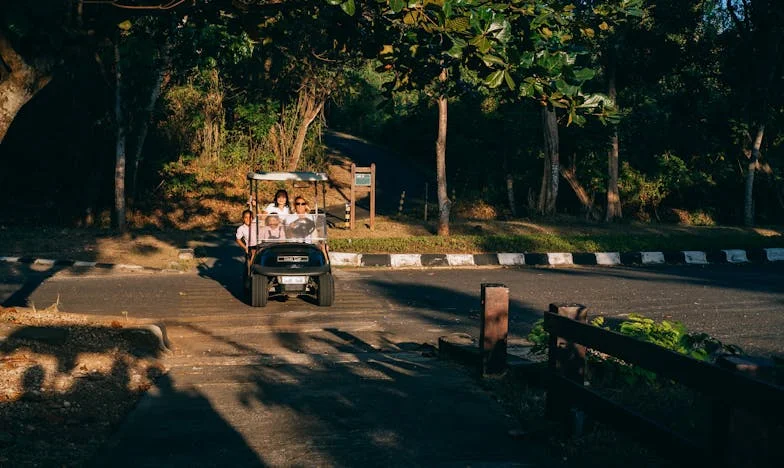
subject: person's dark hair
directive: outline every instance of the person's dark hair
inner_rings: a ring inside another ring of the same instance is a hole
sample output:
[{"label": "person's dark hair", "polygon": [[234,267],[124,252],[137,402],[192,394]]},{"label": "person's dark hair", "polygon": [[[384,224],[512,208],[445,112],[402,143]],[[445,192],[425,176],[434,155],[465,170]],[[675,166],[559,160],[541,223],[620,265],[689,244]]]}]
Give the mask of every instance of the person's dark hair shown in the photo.
[{"label": "person's dark hair", "polygon": [[285,196],[286,200],[285,204],[286,204],[287,207],[289,204],[289,198],[288,194],[286,190],[281,189],[276,192],[272,203],[277,207],[278,205],[277,201],[279,196],[281,195]]},{"label": "person's dark hair", "polygon": [[243,220],[245,215],[245,214],[249,214],[252,218],[253,217],[253,213],[252,210],[248,209],[244,209],[242,213]]}]

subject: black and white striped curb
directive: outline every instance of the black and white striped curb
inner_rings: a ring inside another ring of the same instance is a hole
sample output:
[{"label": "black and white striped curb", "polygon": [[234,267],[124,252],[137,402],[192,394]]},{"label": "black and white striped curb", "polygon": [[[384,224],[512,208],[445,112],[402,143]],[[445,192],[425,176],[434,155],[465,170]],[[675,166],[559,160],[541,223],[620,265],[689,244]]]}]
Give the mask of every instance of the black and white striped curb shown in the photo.
[{"label": "black and white striped curb", "polygon": [[[577,253],[497,253],[475,254],[368,254],[333,252],[329,254],[332,266],[361,267],[389,267],[394,268],[417,267],[511,266],[603,265],[607,266],[624,265],[692,264],[702,265],[715,264],[767,263],[784,261],[784,248],[765,248],[763,249],[729,249],[713,251],[661,251]],[[136,265],[67,260],[58,260],[29,257],[10,257],[0,257],[0,262],[32,264],[44,266],[77,267],[97,268],[128,271],[162,271],[181,272],[181,270],[155,268]]]},{"label": "black and white striped curb", "polygon": [[447,266],[451,267],[470,266],[569,265],[645,265],[668,264],[716,264],[759,263],[784,261],[784,248],[747,249],[731,249],[712,251],[647,251],[622,253],[618,252],[576,253],[506,253],[484,254],[382,254],[330,253],[330,260],[333,266],[369,267],[430,267]]},{"label": "black and white striped curb", "polygon": [[130,271],[148,271],[152,272],[167,271],[180,271],[178,270],[172,270],[129,264],[121,264],[98,262],[70,260],[68,259],[52,259],[29,257],[24,257],[4,256],[0,258],[0,262],[15,263],[19,263],[37,265],[48,267],[78,267]]}]

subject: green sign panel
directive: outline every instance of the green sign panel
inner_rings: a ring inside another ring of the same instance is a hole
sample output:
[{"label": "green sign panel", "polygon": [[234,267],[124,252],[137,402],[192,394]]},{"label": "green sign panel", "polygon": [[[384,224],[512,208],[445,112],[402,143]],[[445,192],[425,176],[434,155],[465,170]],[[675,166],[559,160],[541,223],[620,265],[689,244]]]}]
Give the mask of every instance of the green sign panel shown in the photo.
[{"label": "green sign panel", "polygon": [[355,173],[355,177],[354,184],[357,186],[371,186],[371,174],[369,173]]}]

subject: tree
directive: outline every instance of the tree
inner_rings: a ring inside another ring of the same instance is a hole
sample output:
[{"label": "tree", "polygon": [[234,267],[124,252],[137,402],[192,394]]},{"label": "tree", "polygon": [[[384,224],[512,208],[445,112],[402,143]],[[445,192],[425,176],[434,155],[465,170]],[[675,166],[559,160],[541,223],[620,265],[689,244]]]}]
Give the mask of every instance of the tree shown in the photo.
[{"label": "tree", "polygon": [[[641,0],[624,0],[577,7],[573,4],[560,5],[556,2],[519,0],[510,2],[510,22],[515,33],[508,46],[501,49],[502,59],[490,61],[490,65],[500,68],[488,76],[487,81],[490,86],[500,86],[503,82],[513,89],[515,81],[521,83],[517,89],[518,98],[535,101],[541,106],[544,147],[544,165],[537,209],[542,214],[549,215],[555,212],[559,186],[558,182],[561,171],[558,128],[558,111],[562,112],[566,125],[583,125],[586,121],[585,114],[594,115],[604,122],[617,120],[613,101],[601,94],[586,92],[586,83],[597,75],[597,64],[591,60],[589,45],[597,29],[609,29],[608,23],[629,16],[639,16]],[[567,179],[574,183],[576,178]]]},{"label": "tree", "polygon": [[723,8],[733,27],[725,32],[729,43],[730,59],[724,70],[724,76],[736,91],[743,153],[747,163],[745,181],[743,219],[745,225],[750,226],[754,224],[754,190],[755,174],[760,167],[761,151],[766,129],[773,113],[783,105],[781,89],[782,83],[782,67],[784,63],[784,11],[776,0],[724,0]]},{"label": "tree", "polygon": [[509,39],[509,25],[497,4],[491,1],[473,1],[427,0],[407,3],[400,0],[390,0],[381,3],[379,9],[374,12],[378,20],[374,26],[383,29],[383,45],[379,54],[383,69],[391,72],[394,78],[385,86],[389,95],[397,91],[416,89],[427,93],[436,104],[438,111],[437,135],[435,149],[436,159],[437,193],[439,211],[438,234],[444,236],[449,235],[449,221],[452,202],[448,196],[446,174],[446,156],[448,121],[448,103],[450,98],[455,96],[469,83],[461,78],[465,75],[475,74],[480,56],[487,55],[492,46]]}]

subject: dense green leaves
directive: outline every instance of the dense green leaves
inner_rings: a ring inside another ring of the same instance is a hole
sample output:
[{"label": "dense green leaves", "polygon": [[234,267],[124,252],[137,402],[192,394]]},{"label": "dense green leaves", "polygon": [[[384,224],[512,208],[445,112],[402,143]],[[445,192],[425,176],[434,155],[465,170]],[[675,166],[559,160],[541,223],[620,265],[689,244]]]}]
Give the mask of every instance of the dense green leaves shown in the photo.
[{"label": "dense green leaves", "polygon": [[[25,115],[11,128],[10,146],[21,148],[19,132],[45,133],[55,147],[74,154],[62,159],[77,168],[79,155],[61,135],[74,135],[94,155],[110,154],[113,131],[111,42],[123,30],[124,105],[131,132],[140,128],[166,38],[174,38],[169,71],[165,74],[164,101],[156,108],[146,160],[147,184],[158,185],[160,162],[199,152],[189,146],[207,136],[204,129],[210,119],[222,135],[216,159],[270,164],[272,130],[291,121],[302,89],[315,89],[336,100],[327,117],[336,120],[341,106],[355,106],[357,126],[377,134],[405,135],[403,152],[411,154],[432,146],[433,96],[450,96],[450,158],[457,187],[500,206],[505,204],[501,162],[480,183],[470,177],[477,154],[505,162],[515,181],[526,188],[516,196],[518,205],[540,181],[540,108],[555,108],[561,128],[561,153],[589,194],[599,200],[606,189],[606,156],[608,132],[601,124],[616,124],[620,135],[624,208],[638,218],[666,219],[667,206],[688,208],[722,220],[737,220],[751,142],[764,123],[759,170],[753,193],[763,221],[780,219],[784,210],[782,54],[782,11],[777,1],[659,0],[655,3],[638,0],[545,1],[541,0],[307,0],[270,3],[265,0],[188,2],[172,12],[133,12],[87,3],[80,18],[74,1],[41,2],[34,11],[24,2],[12,2],[0,12],[0,30],[30,63],[55,72],[54,89],[31,103],[28,117],[63,113],[62,124],[74,126],[50,131],[51,125],[25,126]],[[619,112],[609,95],[607,70],[612,61],[617,72]],[[367,67],[372,73],[372,94],[363,83],[345,81]],[[0,83],[5,83],[13,68],[4,57]],[[376,111],[384,90],[390,112]],[[574,212],[569,192],[558,201]],[[449,70],[447,82],[437,80],[442,69]],[[65,97],[73,102],[52,110]],[[47,147],[36,154],[60,153]]]}]

